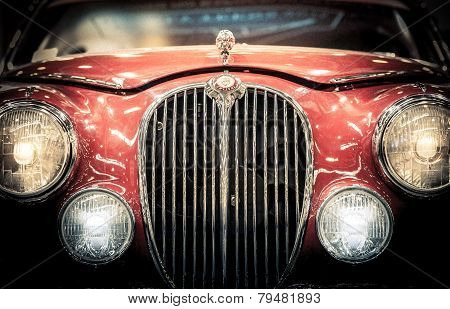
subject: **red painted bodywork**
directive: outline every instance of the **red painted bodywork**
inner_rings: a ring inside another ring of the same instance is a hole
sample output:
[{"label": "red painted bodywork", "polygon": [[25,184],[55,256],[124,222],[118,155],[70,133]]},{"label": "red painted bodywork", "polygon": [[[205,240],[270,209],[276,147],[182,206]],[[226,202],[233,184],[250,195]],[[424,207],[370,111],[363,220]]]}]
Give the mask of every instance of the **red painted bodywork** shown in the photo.
[{"label": "red painted bodywork", "polygon": [[[74,80],[82,83],[104,85],[113,89],[134,89],[169,75],[201,69],[213,68],[221,66],[221,61],[218,56],[218,50],[213,46],[197,46],[193,47],[170,47],[157,49],[121,51],[98,55],[62,57],[52,61],[43,61],[12,71],[7,75],[32,78],[42,78],[54,80]],[[237,45],[234,49],[228,65],[237,67],[266,69],[285,73],[319,83],[330,83],[333,78],[337,78],[365,74],[387,73],[400,75],[413,74],[438,75],[440,73],[436,66],[405,58],[395,58],[373,54],[351,51],[334,50],[314,48]]]},{"label": "red painted bodywork", "polygon": [[[191,83],[206,82],[214,73],[185,76],[162,82],[146,90],[129,95],[104,92],[84,86],[52,84],[48,80],[41,84],[38,79],[33,84],[20,83],[16,78],[14,82],[4,82],[0,89],[0,102],[11,100],[32,99],[44,101],[64,111],[73,123],[78,140],[78,157],[72,173],[63,188],[56,193],[58,202],[54,207],[60,208],[63,202],[79,190],[97,186],[111,189],[122,195],[132,208],[136,218],[135,250],[148,255],[147,241],[145,237],[139,197],[138,163],[138,136],[140,123],[144,113],[157,97],[174,88]],[[408,198],[385,183],[374,163],[372,152],[372,136],[377,122],[384,110],[402,98],[415,94],[434,93],[450,96],[449,85],[439,85],[427,84],[425,89],[414,84],[396,84],[390,83],[344,91],[319,91],[278,77],[241,72],[235,72],[243,82],[260,84],[280,90],[295,99],[305,112],[311,125],[313,138],[314,176],[311,208],[302,252],[321,249],[315,230],[315,215],[321,203],[330,192],[344,186],[355,185],[365,186],[379,193],[390,205],[395,217],[407,204]],[[49,73],[59,73],[66,76],[78,76],[120,84],[124,88],[136,88],[147,82],[178,72],[219,65],[218,52],[212,47],[173,48],[157,51],[133,52],[93,56],[82,56],[31,65],[9,73],[9,76],[48,77]],[[232,66],[265,68],[290,74],[321,83],[328,83],[331,78],[343,76],[379,72],[421,72],[426,75],[437,73],[434,68],[409,59],[390,58],[364,53],[319,49],[239,46],[233,53]],[[34,91],[25,91],[30,86],[36,87]],[[122,78],[121,84],[114,78]]]}]

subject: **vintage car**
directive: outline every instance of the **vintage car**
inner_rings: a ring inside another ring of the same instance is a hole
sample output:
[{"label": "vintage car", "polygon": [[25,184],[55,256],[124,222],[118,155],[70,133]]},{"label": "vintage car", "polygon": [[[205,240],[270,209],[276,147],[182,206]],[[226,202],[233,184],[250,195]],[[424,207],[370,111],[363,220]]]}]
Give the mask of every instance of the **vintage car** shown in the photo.
[{"label": "vintage car", "polygon": [[450,89],[448,49],[428,13],[405,2],[391,0],[293,1],[208,1],[167,2],[59,0],[32,4],[33,14],[20,14],[27,22],[15,35],[5,59],[0,88],[0,184],[1,225],[0,282],[3,287],[175,287],[180,288],[365,287],[446,287],[450,282],[447,253],[449,209],[449,107]]}]

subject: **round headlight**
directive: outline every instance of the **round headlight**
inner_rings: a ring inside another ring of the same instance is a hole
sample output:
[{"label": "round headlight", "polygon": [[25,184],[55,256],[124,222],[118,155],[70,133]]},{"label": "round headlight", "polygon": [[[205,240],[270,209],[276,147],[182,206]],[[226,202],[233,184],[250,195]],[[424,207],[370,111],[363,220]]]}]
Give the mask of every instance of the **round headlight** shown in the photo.
[{"label": "round headlight", "polygon": [[393,219],[391,211],[388,205],[381,197],[367,189],[352,187],[339,191],[328,198],[321,207],[317,216],[317,228],[320,241],[326,250],[334,257],[339,260],[352,263],[363,262],[374,258],[378,255],[387,247],[392,233],[393,225]]},{"label": "round headlight", "polygon": [[72,256],[81,261],[94,264],[105,263],[109,262],[117,258],[124,252],[131,242],[134,232],[134,217],[130,208],[119,196],[111,192],[100,189],[92,189],[83,191],[71,198],[61,212],[60,221],[60,236],[63,244]]},{"label": "round headlight", "polygon": [[10,195],[22,198],[34,196],[50,191],[64,176],[68,175],[69,170],[72,165],[75,153],[73,130],[71,124],[65,114],[53,107],[42,103],[26,102],[9,103],[0,109],[0,190]]},{"label": "round headlight", "polygon": [[380,121],[374,141],[375,152],[379,157],[382,166],[391,181],[409,193],[425,195],[442,191],[449,186],[450,168],[449,170],[450,112],[448,103],[437,98],[423,96],[416,98],[408,99],[397,104],[387,111]]}]

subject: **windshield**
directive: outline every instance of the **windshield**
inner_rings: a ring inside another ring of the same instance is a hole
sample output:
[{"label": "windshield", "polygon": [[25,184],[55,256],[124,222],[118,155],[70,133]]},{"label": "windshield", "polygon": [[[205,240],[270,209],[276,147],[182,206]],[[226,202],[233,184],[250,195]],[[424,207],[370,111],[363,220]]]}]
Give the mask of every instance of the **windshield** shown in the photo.
[{"label": "windshield", "polygon": [[388,53],[398,56],[420,58],[417,47],[398,12],[394,8],[335,2],[324,4],[301,4],[290,1],[277,1],[275,5],[259,1],[245,1],[246,5],[233,5],[227,2],[227,6],[213,1],[184,1],[180,4],[152,3],[123,3],[94,1],[60,5],[47,8],[36,21],[50,31],[44,31],[42,27],[32,26],[25,39],[17,50],[14,61],[14,65],[51,59],[55,57],[84,53],[100,53],[128,49],[191,45],[212,45],[219,30],[226,29],[233,31],[239,43],[269,45],[316,47]]}]

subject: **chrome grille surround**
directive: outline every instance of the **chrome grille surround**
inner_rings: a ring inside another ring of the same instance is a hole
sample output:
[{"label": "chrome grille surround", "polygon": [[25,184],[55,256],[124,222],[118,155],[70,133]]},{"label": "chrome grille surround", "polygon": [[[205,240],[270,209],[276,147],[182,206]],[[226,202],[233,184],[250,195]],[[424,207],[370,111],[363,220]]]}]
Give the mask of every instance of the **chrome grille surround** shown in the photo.
[{"label": "chrome grille surround", "polygon": [[[216,272],[218,263],[215,257],[217,248],[221,249],[220,243],[216,241],[216,233],[221,229],[215,226],[216,220],[223,224],[222,220],[217,220],[216,206],[217,202],[214,196],[211,199],[211,204],[207,204],[206,193],[206,187],[204,192],[205,196],[202,202],[197,190],[197,181],[204,185],[207,179],[206,172],[195,167],[193,176],[195,185],[193,192],[193,198],[194,202],[192,212],[196,215],[193,215],[192,219],[194,237],[192,243],[193,261],[192,268],[192,285],[185,282],[186,278],[186,252],[190,252],[191,247],[186,251],[186,232],[186,222],[187,218],[186,213],[187,209],[186,192],[186,168],[183,168],[182,183],[183,188],[181,193],[184,198],[182,202],[183,216],[183,222],[181,227],[183,232],[182,251],[183,256],[182,265],[176,265],[175,257],[176,245],[176,241],[172,241],[172,266],[167,259],[166,252],[167,246],[165,234],[159,242],[163,244],[158,244],[157,240],[159,231],[155,232],[155,181],[152,180],[151,191],[151,195],[149,192],[146,167],[147,165],[147,135],[152,131],[153,137],[151,160],[155,164],[155,132],[159,124],[156,116],[160,107],[164,106],[162,132],[163,136],[162,149],[167,152],[168,143],[166,139],[170,136],[167,131],[168,108],[167,107],[168,100],[173,97],[172,124],[172,150],[177,148],[176,128],[177,106],[183,106],[183,131],[182,142],[184,146],[186,145],[186,118],[187,98],[187,93],[192,90],[194,94],[194,115],[198,115],[198,106],[197,102],[198,96],[198,91],[202,92],[204,104],[207,100],[205,88],[207,83],[198,83],[183,86],[172,90],[158,97],[148,108],[141,122],[138,147],[139,157],[139,179],[141,204],[146,233],[149,241],[149,248],[154,261],[157,268],[162,277],[170,287],[213,287],[217,286],[222,287],[260,287],[258,276],[258,264],[263,262],[257,259],[256,237],[256,215],[251,218],[244,217],[243,229],[245,234],[244,259],[244,276],[240,275],[239,262],[239,236],[240,218],[239,211],[235,211],[234,221],[239,223],[234,226],[234,233],[228,233],[235,238],[236,247],[234,250],[237,265],[231,270],[236,272],[235,280],[231,283],[226,281],[226,273],[224,270],[222,278],[223,282],[214,282],[215,275],[221,275]],[[244,113],[245,120],[250,119],[249,117],[256,119],[257,107],[254,105],[258,103],[258,92],[264,92],[264,121],[267,121],[267,94],[274,96],[275,107],[280,97],[284,102],[284,111],[283,120],[285,124],[287,119],[286,107],[290,108],[294,111],[293,116],[295,123],[295,137],[298,133],[297,126],[297,117],[300,121],[300,124],[304,140],[304,158],[305,162],[304,171],[305,174],[303,192],[295,192],[295,196],[296,226],[294,235],[289,235],[289,222],[288,217],[291,209],[287,210],[288,207],[285,208],[285,218],[286,228],[284,228],[286,245],[285,255],[286,263],[284,270],[280,271],[279,266],[279,261],[280,257],[278,252],[280,244],[279,237],[278,221],[280,217],[278,210],[278,202],[276,202],[276,218],[277,222],[276,229],[276,243],[275,247],[276,255],[276,278],[275,282],[269,282],[268,275],[269,268],[268,259],[268,240],[267,242],[268,228],[267,204],[268,199],[267,182],[267,133],[264,133],[264,199],[264,208],[265,216],[264,220],[265,238],[264,242],[265,254],[264,262],[265,266],[265,273],[266,281],[262,285],[267,287],[271,286],[280,286],[286,277],[291,271],[297,260],[303,238],[307,217],[309,213],[310,201],[312,192],[313,174],[313,160],[312,135],[310,125],[308,120],[300,105],[287,95],[269,87],[246,83],[247,89],[243,101],[246,106]],[[207,250],[205,243],[207,239],[203,239],[203,247],[198,248],[196,232],[202,232],[196,225],[202,223],[203,235],[206,233],[207,208],[210,208],[211,214],[214,218],[211,223],[211,232],[212,234],[210,246],[212,247],[212,260],[209,261],[206,253],[202,256],[196,252],[200,252]],[[252,214],[256,212],[256,198],[257,200],[255,180],[256,159],[254,159],[253,173],[248,171],[249,167],[242,170],[244,175],[243,188],[244,192],[252,191],[252,195],[253,203],[248,203],[248,198],[244,204],[244,208],[247,215],[247,209],[253,209]],[[177,166],[175,162],[177,154],[172,156],[172,165],[176,167],[172,171],[172,175],[167,175],[166,169],[162,168],[162,177],[167,180],[167,176],[172,178],[172,196],[172,215],[171,219],[172,227],[172,240],[176,238],[177,233],[176,214],[176,204],[175,199],[177,195],[176,180],[177,176],[176,171]],[[243,160],[246,167],[251,161],[250,155],[256,158],[256,142],[255,138],[251,141],[245,139]],[[239,166],[235,163],[230,170],[234,167],[235,187],[227,186],[229,192],[233,191],[237,194],[233,198],[235,203],[239,204],[239,184],[242,182],[239,179]],[[171,200],[167,195],[166,182],[161,182],[162,192],[161,202],[162,201],[161,211],[165,213],[167,210],[165,207],[166,201]],[[278,159],[275,155],[275,178],[287,181],[289,177],[289,173],[282,173],[278,171]],[[253,255],[254,260],[253,267],[254,284],[250,283],[248,275],[251,270],[249,267],[249,252],[254,250]],[[217,141],[213,140],[210,158],[212,161],[212,166],[216,166],[218,160],[223,160],[223,157],[217,158],[215,147]],[[197,159],[201,152],[196,148],[194,152],[194,160],[198,165],[198,161],[203,161],[205,165],[208,149],[204,146],[202,160]],[[221,188],[216,188],[217,184],[221,185],[217,180],[216,172],[211,172],[211,178],[210,182],[212,193]],[[281,147],[275,142],[276,153],[278,153],[278,147],[283,150],[284,156],[283,160],[288,160],[286,151],[289,147],[286,138]],[[246,123],[244,126],[244,136],[249,137],[249,132],[254,131],[252,136],[256,136],[256,125],[249,127]],[[248,105],[250,98],[249,91],[253,90],[256,95],[253,95],[253,112],[250,116]],[[252,230],[247,227],[252,225],[255,227],[253,231],[253,248],[250,248],[247,237]],[[280,128],[275,121],[274,132],[283,132],[285,137],[287,133],[287,126]],[[193,135],[195,146],[199,139],[198,132],[200,127],[196,123]],[[184,167],[186,166],[187,149],[183,147],[181,160]],[[287,185],[284,189],[285,204],[293,205],[289,201],[288,189]],[[298,152],[297,139],[295,139],[295,166],[298,167]],[[235,148],[239,145],[239,137],[236,129],[234,139],[230,143],[235,143]],[[212,138],[215,139],[217,136],[216,128],[221,126],[216,124],[212,126]],[[214,101],[212,105],[211,118],[216,119],[216,109]],[[295,178],[296,188],[298,188],[299,172],[295,167]],[[161,224],[164,224],[164,228],[167,232],[167,221],[166,215],[163,215]],[[175,268],[182,268],[182,276],[175,276]],[[203,120],[206,120],[206,111],[207,105],[203,104],[206,108],[201,110]],[[161,158],[163,166],[166,166],[168,160],[165,155]],[[289,250],[289,241],[290,237],[294,237],[293,245],[291,250]],[[207,272],[211,271],[211,276],[213,279],[206,283]],[[279,195],[281,190],[275,185],[275,196]],[[183,99],[182,104],[177,101],[181,92]],[[151,172],[152,179],[155,179],[155,167]],[[238,108],[234,108],[234,112],[238,118]],[[300,203],[299,195],[303,195],[303,199]],[[232,216],[232,209],[229,209],[229,216]],[[202,220],[199,222],[197,218],[200,214]],[[226,257],[226,249],[221,251]],[[172,269],[172,277],[169,271],[170,266]],[[265,131],[268,125],[264,122]],[[206,131],[207,124],[205,121],[204,126]],[[252,153],[248,153],[251,147]],[[236,155],[235,161],[239,160]],[[249,188],[251,183],[253,188]],[[202,267],[197,267],[200,263]],[[203,206],[198,209],[197,206]],[[158,248],[162,246],[163,250]],[[225,268],[222,264],[222,270]],[[233,178],[230,174],[230,179]],[[275,115],[277,118],[277,111]],[[236,128],[238,125],[236,121]]]}]

